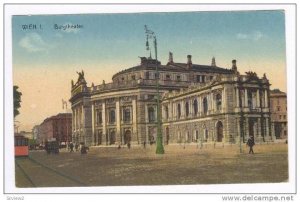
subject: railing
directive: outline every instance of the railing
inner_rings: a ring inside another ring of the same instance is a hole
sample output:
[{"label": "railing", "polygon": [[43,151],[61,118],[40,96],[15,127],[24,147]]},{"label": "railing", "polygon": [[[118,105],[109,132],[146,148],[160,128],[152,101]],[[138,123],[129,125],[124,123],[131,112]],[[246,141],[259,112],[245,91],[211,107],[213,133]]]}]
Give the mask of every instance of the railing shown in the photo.
[{"label": "railing", "polygon": [[[147,79],[149,80],[143,79],[138,79],[140,80],[136,80],[112,83],[102,84],[97,86],[89,87],[86,89],[90,92],[97,92],[102,91],[113,90],[117,89],[118,90],[123,89],[140,86],[156,86],[156,80],[154,79]],[[164,80],[160,80],[159,83],[160,86],[164,86],[181,87],[186,87],[191,84],[188,83],[190,82],[184,81],[180,81]]]}]

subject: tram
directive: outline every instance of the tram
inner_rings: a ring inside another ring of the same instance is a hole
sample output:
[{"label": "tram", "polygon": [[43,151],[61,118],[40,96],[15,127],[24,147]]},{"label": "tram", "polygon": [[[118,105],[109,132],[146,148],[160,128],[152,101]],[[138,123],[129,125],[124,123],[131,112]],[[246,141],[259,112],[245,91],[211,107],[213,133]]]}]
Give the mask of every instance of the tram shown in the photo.
[{"label": "tram", "polygon": [[15,155],[15,157],[19,157],[23,156],[24,157],[28,156],[29,152],[29,148],[28,143],[29,143],[28,138],[26,138],[23,136],[15,136],[14,139]]}]

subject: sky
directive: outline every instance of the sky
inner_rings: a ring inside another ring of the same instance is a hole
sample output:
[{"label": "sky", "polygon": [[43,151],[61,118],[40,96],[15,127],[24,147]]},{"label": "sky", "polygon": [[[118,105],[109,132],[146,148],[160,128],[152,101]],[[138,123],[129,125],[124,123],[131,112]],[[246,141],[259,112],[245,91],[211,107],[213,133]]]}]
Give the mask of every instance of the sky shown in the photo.
[{"label": "sky", "polygon": [[[150,56],[145,47],[146,39],[144,25],[156,33],[158,45],[158,58],[163,64],[167,64],[169,51],[173,52],[174,62],[186,62],[186,56],[190,54],[194,64],[211,64],[211,58],[215,56],[217,66],[231,69],[231,60],[237,59],[238,71],[243,74],[247,71],[255,71],[261,78],[265,72],[270,81],[271,89],[278,88],[286,93],[286,62],[285,39],[285,17],[283,11],[244,11],[202,12],[152,13],[110,14],[48,15],[12,16],[12,35],[13,83],[18,86],[22,93],[20,113],[16,118],[20,125],[19,130],[30,131],[34,125],[42,123],[45,118],[63,112],[61,99],[67,100],[70,98],[71,80],[77,80],[77,71],[84,70],[88,86],[93,82],[96,85],[101,84],[103,80],[110,83],[112,75],[122,70],[139,64],[139,56]],[[67,25],[80,27],[75,29],[55,29]],[[34,24],[36,28],[29,27]]]}]

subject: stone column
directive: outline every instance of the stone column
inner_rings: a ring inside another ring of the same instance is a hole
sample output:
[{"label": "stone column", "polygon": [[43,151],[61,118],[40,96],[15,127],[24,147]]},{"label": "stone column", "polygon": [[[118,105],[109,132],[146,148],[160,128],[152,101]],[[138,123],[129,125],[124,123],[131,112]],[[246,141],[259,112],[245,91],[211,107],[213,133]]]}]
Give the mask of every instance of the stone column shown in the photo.
[{"label": "stone column", "polygon": [[168,110],[169,114],[168,117],[168,121],[171,120],[172,120],[173,115],[172,106],[172,102],[170,101],[168,105]]},{"label": "stone column", "polygon": [[275,127],[274,122],[271,122],[271,139],[274,140],[275,140]]},{"label": "stone column", "polygon": [[226,89],[225,86],[223,91],[221,100],[222,104],[222,113],[225,113],[227,109],[227,105],[226,107],[227,103],[226,104],[227,99],[226,94]]},{"label": "stone column", "polygon": [[116,141],[119,142],[121,142],[121,137],[120,139],[121,131],[121,123],[120,108],[120,102],[118,98],[117,97],[116,106],[116,135],[115,133],[116,137]]},{"label": "stone column", "polygon": [[245,136],[245,140],[247,140],[249,137],[249,118],[247,117],[245,117],[245,134],[244,132]]},{"label": "stone column", "polygon": [[260,106],[260,96],[259,89],[257,89],[256,96],[256,107],[259,108]]},{"label": "stone column", "polygon": [[147,125],[145,126],[146,130],[146,144],[149,144],[149,130]]},{"label": "stone column", "polygon": [[197,96],[198,104],[198,115],[201,115],[202,109],[202,100],[200,95],[198,98]]},{"label": "stone column", "polygon": [[148,106],[149,105],[145,104],[145,120],[147,124],[149,121],[148,110]]},{"label": "stone column", "polygon": [[237,125],[236,123],[237,127],[237,132],[236,137],[237,135],[237,141],[240,142],[241,140],[241,131],[240,118],[237,118]]},{"label": "stone column", "polygon": [[243,107],[248,107],[248,93],[247,89],[244,90],[245,96],[245,106]]},{"label": "stone column", "polygon": [[262,136],[261,124],[261,120],[259,117],[257,120],[258,133],[258,137],[261,138]]},{"label": "stone column", "polygon": [[[132,119],[133,133],[132,135],[136,137],[137,142],[139,145],[139,138],[137,132],[137,108],[136,99],[133,99],[132,102]],[[134,138],[133,136],[132,139]]]},{"label": "stone column", "polygon": [[268,138],[270,138],[269,135],[269,119],[267,118],[265,118],[266,124],[266,138],[270,139]]},{"label": "stone column", "polygon": [[83,122],[84,110],[83,105],[82,103],[80,114],[80,122],[79,126],[80,124],[80,129],[81,141],[79,142],[84,142],[86,145],[86,136],[83,130]]},{"label": "stone column", "polygon": [[77,111],[75,106],[74,111],[74,132],[76,132],[77,126],[77,116],[76,111]]},{"label": "stone column", "polygon": [[214,96],[211,92],[210,97],[211,101],[210,99],[211,110],[211,113],[213,113],[215,108],[214,97]]},{"label": "stone column", "polygon": [[239,90],[240,89],[236,88],[236,107],[239,108]]},{"label": "stone column", "polygon": [[103,100],[102,105],[102,126],[103,130],[102,135],[102,144],[107,144],[107,140],[106,137],[107,133],[106,126],[106,105],[105,100]]},{"label": "stone column", "polygon": [[193,99],[191,98],[189,98],[189,106],[190,104],[189,109],[189,117],[193,117]]},{"label": "stone column", "polygon": [[172,102],[171,104],[172,108],[172,119],[170,120],[176,120],[176,110],[175,109],[176,103]]},{"label": "stone column", "polygon": [[266,89],[264,95],[265,106],[267,109],[268,105],[268,96],[267,91]]},{"label": "stone column", "polygon": [[184,100],[181,100],[181,117],[185,118],[185,104]]},{"label": "stone column", "polygon": [[97,145],[97,142],[95,142],[95,109],[94,111],[95,106],[93,105],[95,105],[93,101],[92,106],[92,143],[95,145]]},{"label": "stone column", "polygon": [[211,114],[209,113],[211,109],[211,107],[210,94],[208,94],[207,97],[207,114]]}]

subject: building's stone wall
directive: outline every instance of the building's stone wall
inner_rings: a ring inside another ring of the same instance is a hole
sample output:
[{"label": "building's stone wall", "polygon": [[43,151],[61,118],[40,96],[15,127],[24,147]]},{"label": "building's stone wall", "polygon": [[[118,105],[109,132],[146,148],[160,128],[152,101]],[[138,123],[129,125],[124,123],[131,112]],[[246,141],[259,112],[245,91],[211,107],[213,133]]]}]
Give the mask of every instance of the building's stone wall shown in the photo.
[{"label": "building's stone wall", "polygon": [[[159,64],[159,87],[161,96],[163,96],[161,110],[163,140],[164,144],[199,142],[210,142],[235,143],[246,140],[250,135],[254,135],[257,141],[268,141],[274,139],[271,127],[269,104],[269,83],[266,77],[260,78],[253,72],[249,72],[245,75],[241,75],[237,72],[236,61],[233,62],[232,70],[224,69],[215,66],[215,59],[210,66],[192,65],[189,57],[190,64],[176,63],[170,62],[164,66]],[[113,78],[113,83],[103,83],[98,86],[87,87],[84,78],[78,79],[77,83],[72,85],[72,95],[71,99],[73,115],[73,141],[83,142],[88,145],[104,145],[133,143],[138,144],[146,143],[151,144],[155,142],[157,133],[157,120],[156,85],[154,63],[152,59],[147,65],[147,59],[143,58],[141,65],[118,73]],[[97,123],[100,115],[102,123]]]}]

